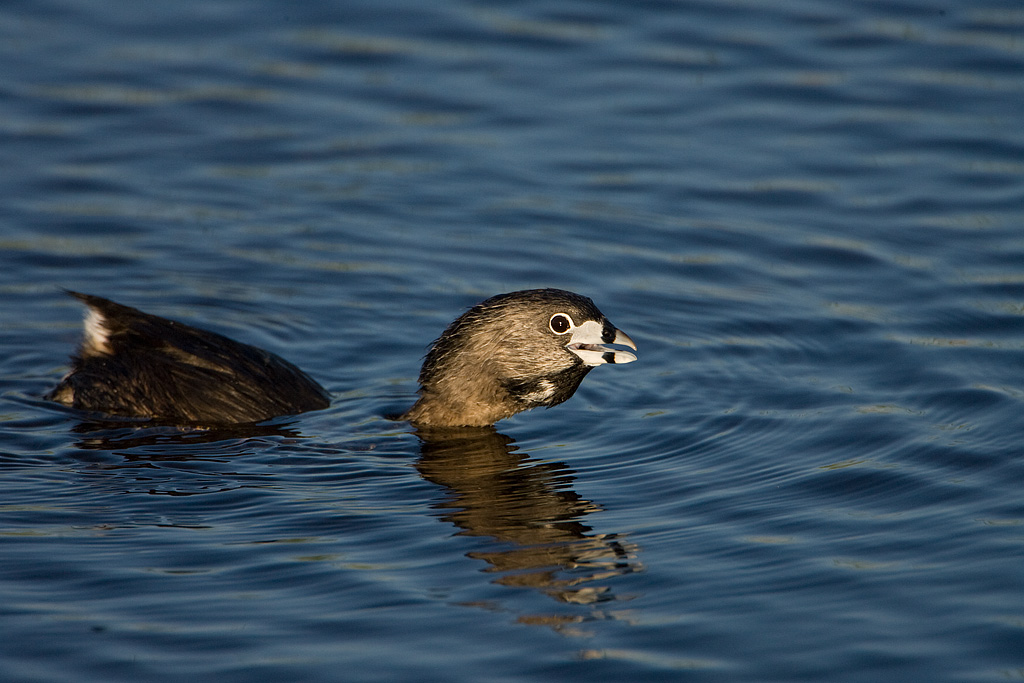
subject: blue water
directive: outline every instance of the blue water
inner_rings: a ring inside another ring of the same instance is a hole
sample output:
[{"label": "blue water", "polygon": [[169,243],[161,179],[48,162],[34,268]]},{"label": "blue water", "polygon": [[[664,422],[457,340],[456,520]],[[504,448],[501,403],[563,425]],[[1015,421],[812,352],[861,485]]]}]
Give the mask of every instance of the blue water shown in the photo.
[{"label": "blue water", "polygon": [[[916,681],[1024,681],[1024,10],[1018,2],[449,2],[212,2],[138,3],[14,0],[0,6],[0,572],[0,677],[5,681]],[[83,313],[61,287],[91,292],[260,345],[299,364],[334,393],[331,409],[225,432],[103,427],[40,398],[66,371]],[[549,285],[584,293],[639,344],[637,364],[596,369],[569,403],[502,421],[493,435],[463,442],[424,442],[406,424],[386,419],[413,402],[419,363],[428,345],[462,309],[498,292]]]}]

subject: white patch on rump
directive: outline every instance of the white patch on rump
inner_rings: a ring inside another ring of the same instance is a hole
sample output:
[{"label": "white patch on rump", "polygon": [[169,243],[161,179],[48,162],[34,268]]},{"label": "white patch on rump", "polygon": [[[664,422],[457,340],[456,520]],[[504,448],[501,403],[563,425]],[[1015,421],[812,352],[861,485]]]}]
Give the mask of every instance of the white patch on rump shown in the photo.
[{"label": "white patch on rump", "polygon": [[84,323],[83,356],[104,354],[108,355],[112,353],[112,349],[109,343],[109,331],[107,327],[105,317],[96,309],[88,308]]}]

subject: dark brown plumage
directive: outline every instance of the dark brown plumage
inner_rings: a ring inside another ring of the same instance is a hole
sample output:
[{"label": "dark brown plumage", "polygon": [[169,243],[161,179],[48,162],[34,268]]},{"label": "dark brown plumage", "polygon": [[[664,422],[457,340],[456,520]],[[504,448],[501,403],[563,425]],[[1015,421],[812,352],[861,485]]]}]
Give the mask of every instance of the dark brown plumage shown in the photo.
[{"label": "dark brown plumage", "polygon": [[[47,397],[72,407],[119,417],[142,417],[175,424],[212,425],[257,422],[281,415],[327,408],[331,397],[319,384],[294,365],[267,351],[98,297],[69,292],[88,306],[84,338],[68,374]],[[564,290],[542,289],[501,294],[476,305],[449,325],[427,354],[420,375],[420,399],[403,417],[419,427],[444,428],[486,426],[529,408],[557,405],[571,397],[587,373],[599,364],[631,362],[637,358],[631,353],[603,346],[610,343],[636,348],[629,336],[616,329],[588,298]]]},{"label": "dark brown plumage", "polygon": [[73,407],[120,417],[143,417],[176,424],[211,425],[257,422],[281,415],[326,408],[330,403],[329,393],[297,367],[274,354],[223,336],[153,315],[95,296],[68,292],[88,306],[83,343],[72,360],[72,369],[47,397]]}]

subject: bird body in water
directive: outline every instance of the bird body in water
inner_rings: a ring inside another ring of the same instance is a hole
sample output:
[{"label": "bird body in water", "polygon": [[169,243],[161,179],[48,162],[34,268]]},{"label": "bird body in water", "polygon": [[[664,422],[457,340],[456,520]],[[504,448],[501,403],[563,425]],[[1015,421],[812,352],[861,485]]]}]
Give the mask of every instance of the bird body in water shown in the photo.
[{"label": "bird body in water", "polygon": [[142,417],[179,424],[209,425],[256,422],[280,415],[327,408],[331,402],[328,392],[295,365],[257,347],[237,342],[227,337],[143,312],[100,297],[69,292],[87,306],[83,340],[69,372],[47,397],[72,407],[122,417]]},{"label": "bird body in water", "polygon": [[[281,415],[324,409],[330,405],[330,394],[302,370],[274,354],[220,335],[150,314],[96,296],[68,292],[87,306],[84,339],[72,361],[72,369],[47,397],[71,407],[121,417],[148,418],[167,423],[206,426],[257,422]],[[588,298],[560,289],[536,289],[497,295],[473,307],[449,325],[431,347],[420,370],[419,400],[401,417],[417,426],[435,428],[485,426],[530,408],[556,405],[571,397],[588,372],[600,364],[632,362],[637,356],[607,344],[637,348],[627,335],[614,327]]]}]

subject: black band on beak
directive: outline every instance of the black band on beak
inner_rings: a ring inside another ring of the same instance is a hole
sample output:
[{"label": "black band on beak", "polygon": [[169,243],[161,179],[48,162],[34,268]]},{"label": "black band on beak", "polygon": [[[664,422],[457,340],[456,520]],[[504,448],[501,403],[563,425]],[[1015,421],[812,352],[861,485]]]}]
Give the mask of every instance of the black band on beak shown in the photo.
[{"label": "black band on beak", "polygon": [[605,320],[603,325],[601,338],[604,343],[613,343],[618,331],[608,320]]}]

